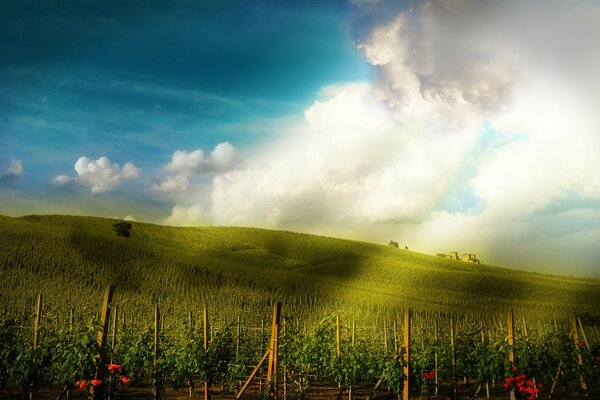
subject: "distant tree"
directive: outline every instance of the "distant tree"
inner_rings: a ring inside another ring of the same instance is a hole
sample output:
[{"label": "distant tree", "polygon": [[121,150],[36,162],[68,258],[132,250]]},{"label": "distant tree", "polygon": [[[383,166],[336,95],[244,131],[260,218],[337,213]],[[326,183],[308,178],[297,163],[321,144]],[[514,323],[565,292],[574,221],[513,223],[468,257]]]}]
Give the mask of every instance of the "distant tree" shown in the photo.
[{"label": "distant tree", "polygon": [[120,222],[119,222],[112,225],[113,229],[117,234],[117,236],[128,237],[130,237],[130,233],[132,226],[132,224],[124,221]]},{"label": "distant tree", "polygon": [[404,247],[405,250],[409,250],[409,247],[407,246]]},{"label": "distant tree", "polygon": [[399,248],[399,246],[398,242],[391,240],[389,240],[391,241],[387,244],[392,247]]}]

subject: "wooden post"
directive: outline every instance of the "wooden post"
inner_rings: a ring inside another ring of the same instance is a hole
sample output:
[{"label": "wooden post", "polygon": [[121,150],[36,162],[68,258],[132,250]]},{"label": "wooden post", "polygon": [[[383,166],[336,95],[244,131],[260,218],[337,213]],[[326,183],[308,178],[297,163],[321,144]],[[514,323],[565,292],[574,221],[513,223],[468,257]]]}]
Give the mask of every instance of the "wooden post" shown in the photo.
[{"label": "wooden post", "polygon": [[404,344],[403,342],[405,352],[404,353],[404,359],[405,363],[404,368],[404,372],[405,380],[403,390],[403,400],[410,400],[410,321],[411,323],[410,314],[410,309],[406,307],[404,315]]},{"label": "wooden post", "polygon": [[281,307],[281,303],[277,302],[274,306],[273,314],[272,331],[269,353],[269,361],[267,379],[269,386],[269,394],[271,398],[278,398],[277,382],[278,360],[279,332]]},{"label": "wooden post", "polygon": [[[42,314],[43,299],[43,295],[40,293],[38,296],[35,312],[34,330],[33,349],[34,352],[37,351],[39,336],[39,326],[41,322]],[[29,397],[30,400],[34,400],[36,397],[37,371],[34,370],[33,374],[31,378]]]},{"label": "wooden post", "polygon": [[434,322],[434,339],[435,343],[434,360],[434,377],[435,397],[438,397],[439,393],[438,372],[438,321],[437,316]]},{"label": "wooden post", "polygon": [[[115,306],[113,315],[112,330],[111,349],[114,353],[114,351],[116,344],[117,327],[118,313],[118,306]],[[111,353],[111,364],[113,360],[114,361]]]},{"label": "wooden post", "polygon": [[41,322],[42,314],[43,299],[43,295],[40,293],[38,296],[36,308],[36,314],[34,324],[34,331],[33,350],[36,351],[38,346],[38,338],[39,340],[38,332],[39,326]]},{"label": "wooden post", "polygon": [[577,360],[579,371],[579,375],[580,387],[583,393],[587,393],[587,385],[582,374],[581,373],[581,369],[583,365],[583,362],[580,350],[579,349],[579,336],[577,326],[575,314],[571,314],[571,328],[573,335],[573,341],[574,341]]},{"label": "wooden post", "polygon": [[[485,343],[485,336],[484,329],[483,320],[480,320],[481,332],[481,342],[484,343]],[[485,384],[486,394],[486,398],[489,399],[490,397],[490,389],[489,382],[486,381]]]},{"label": "wooden post", "polygon": [[[117,324],[118,306],[115,306],[113,315],[112,326],[111,350],[111,356],[110,363],[113,364],[114,362],[114,352],[116,344]],[[116,388],[116,380],[112,379],[108,394],[108,400],[112,399]]]},{"label": "wooden post", "polygon": [[240,317],[238,314],[237,319],[237,326],[236,345],[236,359],[238,356],[240,347],[240,343],[241,329]]},{"label": "wooden post", "polygon": [[[208,313],[207,306],[205,303],[203,306],[203,349],[205,354],[208,349],[208,334],[209,330],[208,321]],[[204,400],[210,400],[209,386],[209,382],[206,380],[204,383]]]},{"label": "wooden post", "polygon": [[[283,399],[286,400],[288,399],[288,380],[287,378],[288,374],[288,370],[287,365],[288,364],[284,363],[283,370],[284,370],[283,379],[284,379],[283,386]],[[288,336],[286,335],[287,329],[287,323],[286,318],[283,318],[282,331],[282,337],[286,338]]]},{"label": "wooden post", "polygon": [[104,396],[104,379],[106,368],[105,346],[106,344],[108,333],[108,327],[110,316],[110,310],[109,306],[112,300],[113,292],[113,286],[110,285],[105,288],[104,294],[103,304],[101,312],[101,328],[98,333],[97,340],[99,351],[97,358],[98,360],[95,375],[95,379],[102,382],[99,386],[90,388],[94,400],[102,400]]},{"label": "wooden post", "polygon": [[336,315],[336,356],[339,358],[341,355],[341,348],[340,329],[340,320],[339,315]]},{"label": "wooden post", "polygon": [[160,316],[159,311],[158,304],[155,300],[154,305],[154,336],[153,359],[154,378],[153,387],[153,396],[154,400],[156,400],[160,397],[159,388],[160,384],[159,382],[157,370],[158,352],[158,344],[160,321]]},{"label": "wooden post", "polygon": [[578,317],[577,319],[581,335],[587,349],[590,350],[590,347],[581,322],[580,318]]},{"label": "wooden post", "polygon": [[[355,345],[355,333],[356,325],[356,321],[353,317],[352,325],[351,336],[351,343],[353,351],[354,351]],[[353,396],[353,389],[352,385],[350,385],[348,391],[348,400],[352,400]]]},{"label": "wooden post", "polygon": [[456,363],[456,354],[455,350],[454,331],[454,325],[453,316],[450,319],[450,330],[451,352],[451,358],[452,374],[453,390],[453,394],[452,399],[458,399],[457,392],[457,386]]},{"label": "wooden post", "polygon": [[260,368],[264,362],[270,354],[270,348],[264,355],[257,365],[256,366],[247,380],[240,390],[236,395],[235,398],[238,399],[241,397]]},{"label": "wooden post", "polygon": [[[336,356],[338,360],[340,359],[341,355],[341,349],[340,328],[340,320],[339,315],[340,314],[336,315]],[[341,388],[341,380],[338,380],[338,389]]]},{"label": "wooden post", "polygon": [[388,345],[387,330],[386,321],[384,318],[383,323],[383,341],[384,353],[387,357],[388,353]]},{"label": "wooden post", "polygon": [[395,318],[393,322],[394,348],[394,353],[398,353],[399,348],[398,343],[398,338],[397,321]]},{"label": "wooden post", "polygon": [[[514,326],[513,310],[512,308],[508,311],[507,324],[508,339],[509,351],[509,355],[508,355],[511,367],[515,365],[514,342]],[[510,392],[510,399],[515,400],[515,392],[513,387]]]}]

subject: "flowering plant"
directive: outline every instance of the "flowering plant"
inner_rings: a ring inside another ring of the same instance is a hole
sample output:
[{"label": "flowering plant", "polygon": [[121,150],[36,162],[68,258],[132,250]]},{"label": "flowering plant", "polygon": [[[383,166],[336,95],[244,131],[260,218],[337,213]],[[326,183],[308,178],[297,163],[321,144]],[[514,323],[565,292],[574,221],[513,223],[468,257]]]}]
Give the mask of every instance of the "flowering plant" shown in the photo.
[{"label": "flowering plant", "polygon": [[535,383],[533,379],[529,378],[523,371],[519,371],[519,369],[517,366],[513,365],[510,370],[516,375],[514,377],[506,377],[502,385],[505,389],[516,392],[521,393],[526,396],[527,400],[532,400],[539,396],[543,385]]},{"label": "flowering plant", "polygon": [[117,382],[124,385],[130,383],[131,379],[122,373],[122,368],[120,364],[112,363],[107,366],[108,374],[103,381],[96,378],[89,379],[89,381],[85,379],[77,380],[75,383],[75,387],[79,388],[86,396],[90,397],[92,393],[92,389],[105,385],[105,386],[111,394],[115,391]]},{"label": "flowering plant", "polygon": [[430,394],[430,381],[435,378],[435,370],[432,369],[431,371],[427,372],[423,372],[419,375],[422,380],[421,389],[421,396],[424,397],[428,398]]}]

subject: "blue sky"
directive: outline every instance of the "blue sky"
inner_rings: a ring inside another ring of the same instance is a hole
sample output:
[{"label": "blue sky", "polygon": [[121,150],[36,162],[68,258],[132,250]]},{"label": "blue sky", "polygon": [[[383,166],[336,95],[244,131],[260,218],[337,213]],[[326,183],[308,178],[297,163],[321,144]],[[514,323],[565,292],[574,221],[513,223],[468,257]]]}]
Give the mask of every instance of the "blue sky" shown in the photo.
[{"label": "blue sky", "polygon": [[475,251],[486,262],[540,271],[598,276],[600,269],[600,157],[599,78],[600,7],[596,2],[437,0],[400,2],[383,0],[322,1],[0,1],[0,214],[60,213],[96,215],[175,225],[245,225],[294,230],[386,243],[392,239],[424,253]]}]

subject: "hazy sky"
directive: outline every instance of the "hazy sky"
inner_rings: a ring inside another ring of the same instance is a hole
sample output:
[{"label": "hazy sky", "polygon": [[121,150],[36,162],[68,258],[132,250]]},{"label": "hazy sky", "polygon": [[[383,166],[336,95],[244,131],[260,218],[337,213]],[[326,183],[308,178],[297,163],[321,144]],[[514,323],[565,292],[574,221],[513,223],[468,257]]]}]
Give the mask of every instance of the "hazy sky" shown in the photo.
[{"label": "hazy sky", "polygon": [[100,1],[0,0],[0,214],[62,213],[96,215],[175,225],[241,225],[293,230],[386,243],[391,239],[420,252],[475,252],[487,263],[565,274],[600,276],[600,8],[600,1],[545,0],[329,1]]}]

